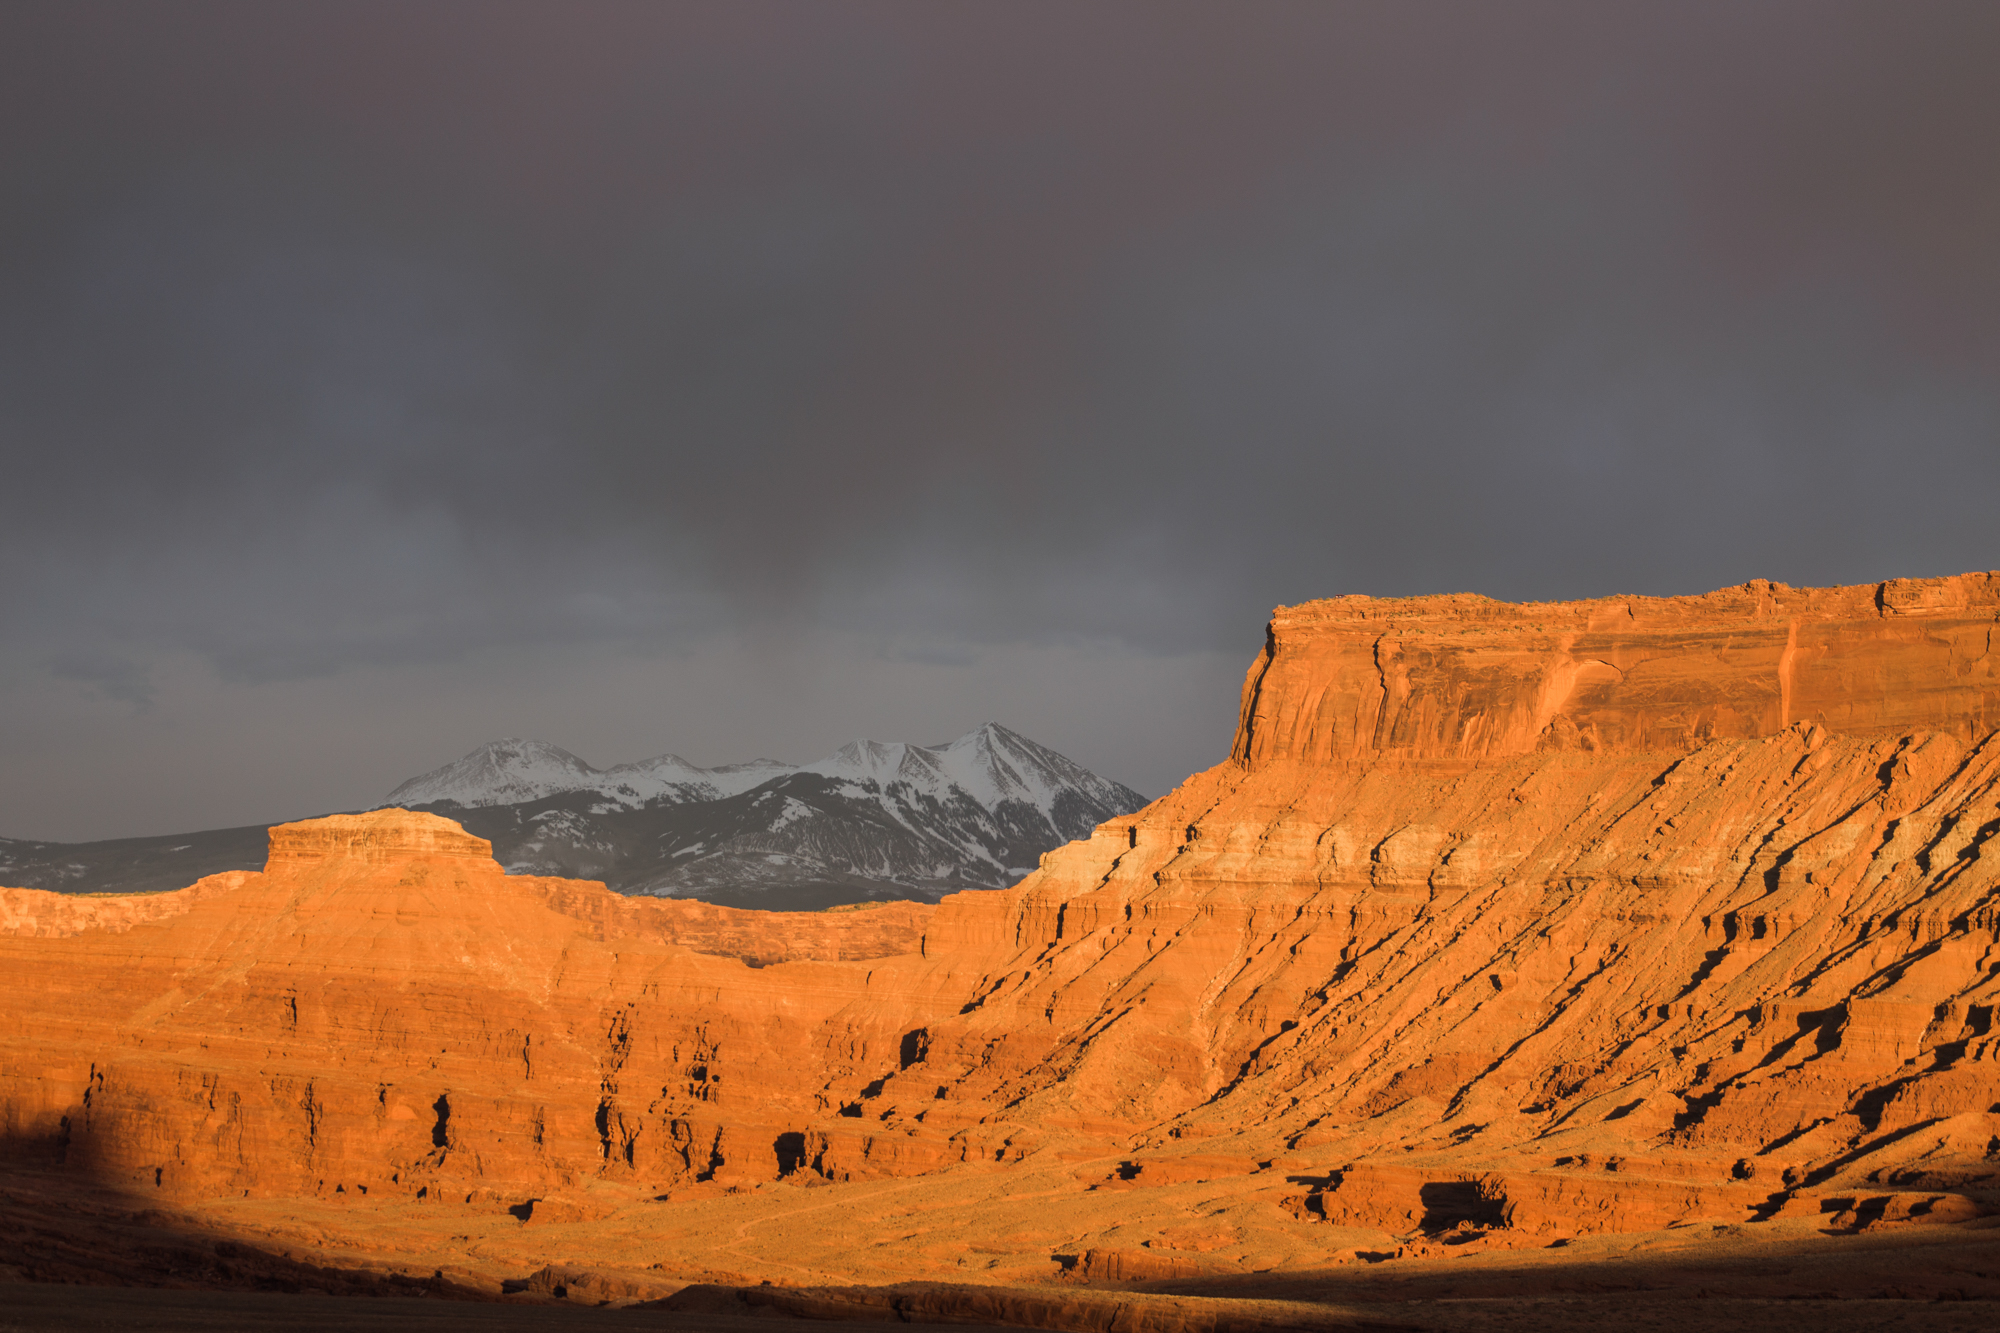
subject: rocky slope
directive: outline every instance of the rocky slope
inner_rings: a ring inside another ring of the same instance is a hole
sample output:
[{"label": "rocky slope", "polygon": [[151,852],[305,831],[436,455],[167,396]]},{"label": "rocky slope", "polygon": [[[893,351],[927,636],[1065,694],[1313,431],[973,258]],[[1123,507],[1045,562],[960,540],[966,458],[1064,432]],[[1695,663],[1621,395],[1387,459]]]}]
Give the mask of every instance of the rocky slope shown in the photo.
[{"label": "rocky slope", "polygon": [[[1691,1222],[1846,1229],[1969,1219],[2000,1202],[1999,872],[1985,846],[2000,829],[2000,575],[1826,590],[1754,584],[1701,597],[1514,606],[1468,597],[1327,601],[1279,611],[1246,681],[1233,755],[1159,801],[1053,853],[1018,887],[913,905],[794,917],[620,898],[592,884],[503,874],[483,841],[436,817],[392,811],[274,828],[267,871],[206,882],[162,907],[62,918],[52,895],[9,894],[0,954],[14,1001],[0,1018],[0,1123],[19,1150],[160,1198],[291,1196],[585,1218],[610,1189],[654,1193],[924,1176],[940,1200],[996,1197],[1017,1177],[1042,1201],[992,1224],[993,1273],[1122,1281],[1512,1246]],[[863,1236],[848,1259],[882,1281],[937,1272],[921,1245],[895,1264]],[[1051,1221],[1048,1201],[1067,1195],[1098,1230]]]}]

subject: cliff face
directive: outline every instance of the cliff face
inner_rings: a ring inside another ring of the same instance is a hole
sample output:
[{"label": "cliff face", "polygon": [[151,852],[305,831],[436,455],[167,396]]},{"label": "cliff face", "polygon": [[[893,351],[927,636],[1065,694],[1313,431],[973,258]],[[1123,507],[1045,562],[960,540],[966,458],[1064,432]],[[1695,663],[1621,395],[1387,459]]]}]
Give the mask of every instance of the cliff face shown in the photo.
[{"label": "cliff face", "polygon": [[1279,612],[1247,681],[1234,756],[1140,814],[1056,855],[1017,895],[1016,934],[1057,947],[1001,993],[1003,1029],[1067,1011],[1083,1019],[1054,1041],[1062,1067],[1032,1095],[1070,1107],[1128,1105],[1162,1117],[1139,1141],[1163,1152],[1177,1139],[1228,1139],[1310,1153],[1337,1171],[1315,1206],[1346,1220],[1391,1227],[1452,1216],[1425,1203],[1424,1187],[1484,1182],[1470,1213],[1533,1231],[1630,1227],[1812,1206],[1815,1191],[1935,1189],[1993,1178],[2000,1092],[1991,1014],[2000,990],[2000,874],[1983,847],[2000,827],[2000,748],[1989,725],[2000,697],[1992,648],[2000,579],[1971,577],[1808,592],[1761,584],[1702,597],[1515,607],[1469,598],[1323,602]]},{"label": "cliff face", "polygon": [[1941,731],[1966,744],[1992,730],[1999,679],[1989,653],[2000,575],[1974,575],[1805,591],[1762,582],[1692,598],[1621,598],[1579,603],[1512,605],[1464,595],[1387,601],[1354,596],[1281,609],[1272,620],[1266,652],[1251,671],[1233,757],[1240,763],[1491,759],[1550,749],[1622,752],[1670,751],[1715,740],[1758,739],[1810,720],[1837,734],[1870,737]]},{"label": "cliff face", "polygon": [[[266,872],[215,877],[179,894],[78,904],[59,895],[10,889],[5,904],[17,933],[0,939],[7,984],[3,1129],[16,1145],[47,1145],[98,1175],[179,1195],[358,1193],[405,1198],[500,1189],[511,1203],[621,1167],[668,1179],[709,1172],[728,1153],[731,1174],[775,1175],[774,1140],[814,1112],[817,1084],[795,1078],[827,1020],[866,979],[866,968],[830,960],[910,953],[922,910],[908,905],[776,919],[699,904],[623,899],[594,884],[504,876],[486,842],[435,816],[388,811],[274,827]],[[617,1126],[626,1065],[647,1085],[635,1105],[654,1111],[643,1159]],[[756,1087],[733,1120],[714,1113],[718,1046],[729,1050],[728,1077]]]},{"label": "cliff face", "polygon": [[1980,1208],[1999,1171],[2000,874],[1984,846],[2000,827],[2000,686],[1991,649],[2000,578],[1969,577],[1806,592],[1763,583],[1700,597],[1515,607],[1474,598],[1340,599],[1280,611],[1247,680],[1233,757],[1145,809],[1055,853],[1017,888],[861,912],[792,916],[620,899],[589,883],[502,876],[481,841],[436,818],[393,811],[274,829],[268,870],[67,920],[20,890],[0,901],[11,1002],[0,1030],[0,1112],[12,1136],[146,1189],[473,1199],[501,1208],[598,1178],[655,1184],[904,1174],[1046,1153],[1119,1162],[1082,1171],[1078,1190],[1255,1176],[1263,1205],[1398,1234],[1470,1228],[1509,1244],[1570,1232],[1781,1216],[1868,1191],[1888,1214],[1948,1218]]}]

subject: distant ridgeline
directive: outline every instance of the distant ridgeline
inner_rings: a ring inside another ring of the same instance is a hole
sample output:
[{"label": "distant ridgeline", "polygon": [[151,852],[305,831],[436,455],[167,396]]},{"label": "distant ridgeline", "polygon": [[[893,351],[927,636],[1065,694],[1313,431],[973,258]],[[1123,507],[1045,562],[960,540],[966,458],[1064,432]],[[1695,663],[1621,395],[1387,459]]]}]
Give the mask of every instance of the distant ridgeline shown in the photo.
[{"label": "distant ridgeline", "polygon": [[[1146,803],[1145,798],[1004,727],[988,723],[946,745],[926,746],[856,741],[817,763],[795,766],[764,759],[703,770],[672,755],[602,770],[555,746],[517,739],[497,741],[393,789],[383,805],[442,812],[489,841],[508,872],[600,880],[619,892],[695,898],[742,907],[801,910],[886,898],[930,900],[960,889],[1005,887],[1035,868],[1042,854]],[[167,891],[224,870],[263,868],[266,825],[162,837],[68,844],[0,839],[0,884],[81,893]]]}]

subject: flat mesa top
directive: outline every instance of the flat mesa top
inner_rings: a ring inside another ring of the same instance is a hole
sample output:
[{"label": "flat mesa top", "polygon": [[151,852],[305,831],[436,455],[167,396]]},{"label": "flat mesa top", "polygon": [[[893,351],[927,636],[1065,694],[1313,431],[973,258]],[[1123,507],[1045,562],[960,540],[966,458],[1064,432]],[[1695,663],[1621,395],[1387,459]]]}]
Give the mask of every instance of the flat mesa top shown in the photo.
[{"label": "flat mesa top", "polygon": [[1626,595],[1562,602],[1505,602],[1470,592],[1393,599],[1354,594],[1276,607],[1271,615],[1274,629],[1338,623],[1440,623],[1558,626],[1603,630],[1620,626],[1663,628],[1675,625],[1795,618],[1822,620],[1890,618],[1901,616],[1984,616],[2000,614],[2000,570],[1931,578],[1894,579],[1873,583],[1824,588],[1800,588],[1762,579],[1697,595],[1663,597]]},{"label": "flat mesa top", "polygon": [[492,843],[467,832],[456,822],[433,814],[390,807],[358,814],[341,814],[273,826],[269,831],[270,856],[273,862],[309,861],[327,859],[386,860],[416,855],[472,858],[483,862],[492,860]]}]

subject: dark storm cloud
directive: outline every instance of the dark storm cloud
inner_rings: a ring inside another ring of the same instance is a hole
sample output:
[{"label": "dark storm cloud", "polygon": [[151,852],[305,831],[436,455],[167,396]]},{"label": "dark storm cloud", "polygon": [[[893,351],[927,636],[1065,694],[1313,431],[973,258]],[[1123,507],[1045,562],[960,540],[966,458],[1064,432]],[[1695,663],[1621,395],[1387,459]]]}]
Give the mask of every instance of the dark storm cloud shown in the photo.
[{"label": "dark storm cloud", "polygon": [[[675,651],[754,626],[767,650],[810,658],[824,633],[873,635],[884,658],[951,669],[996,645],[1112,643],[1133,654],[1250,653],[1270,604],[1344,592],[1476,591],[1517,598],[1698,590],[1755,576],[1824,583],[1997,565],[1988,528],[2000,481],[1999,14],[1991,5],[1052,5],[118,6],[10,6],[0,25],[0,426],[9,477],[2,688],[61,681],[121,707],[147,706],[176,655],[243,689],[372,669],[454,667],[513,651]],[[1213,756],[1191,732],[1149,785]]]}]

